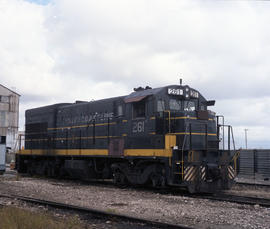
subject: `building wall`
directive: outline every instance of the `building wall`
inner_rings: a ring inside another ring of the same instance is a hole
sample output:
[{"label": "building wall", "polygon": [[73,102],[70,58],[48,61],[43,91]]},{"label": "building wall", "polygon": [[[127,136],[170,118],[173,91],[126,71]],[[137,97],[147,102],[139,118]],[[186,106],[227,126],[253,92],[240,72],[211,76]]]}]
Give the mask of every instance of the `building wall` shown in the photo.
[{"label": "building wall", "polygon": [[270,149],[258,149],[250,150],[243,149],[240,153],[239,173],[239,177],[250,178],[248,179],[265,180],[270,180]]},{"label": "building wall", "polygon": [[2,85],[0,85],[0,136],[6,136],[6,146],[11,148],[12,151],[14,151],[17,140],[18,131],[19,109],[19,99],[20,95],[7,88]]}]

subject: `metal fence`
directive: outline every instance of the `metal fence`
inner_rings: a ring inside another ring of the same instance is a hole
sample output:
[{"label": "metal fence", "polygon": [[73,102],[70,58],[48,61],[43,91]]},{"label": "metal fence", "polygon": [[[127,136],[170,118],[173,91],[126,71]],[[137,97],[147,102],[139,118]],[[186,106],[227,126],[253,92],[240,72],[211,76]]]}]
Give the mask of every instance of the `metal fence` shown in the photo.
[{"label": "metal fence", "polygon": [[253,150],[241,150],[239,160],[239,177],[243,177],[248,178],[262,180],[270,180],[270,150],[262,149],[255,150],[257,149]]}]

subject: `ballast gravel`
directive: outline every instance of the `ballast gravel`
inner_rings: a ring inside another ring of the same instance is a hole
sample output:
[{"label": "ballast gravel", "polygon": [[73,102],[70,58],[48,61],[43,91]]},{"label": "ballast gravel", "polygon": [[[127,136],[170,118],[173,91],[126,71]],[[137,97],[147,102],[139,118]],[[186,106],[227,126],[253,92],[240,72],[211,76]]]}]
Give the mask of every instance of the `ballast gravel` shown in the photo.
[{"label": "ballast gravel", "polygon": [[[270,228],[270,208],[262,207],[258,205],[253,206],[240,204],[187,197],[180,193],[174,194],[164,194],[148,191],[129,188],[119,188],[111,186],[92,184],[94,183],[82,183],[71,181],[22,177],[18,180],[14,179],[0,179],[0,194],[7,194],[26,195],[35,198],[56,201],[86,207],[123,214],[176,224],[191,226],[195,228],[211,229],[212,228],[222,229],[233,228],[237,229],[246,228],[263,228],[267,229]],[[236,193],[237,189],[232,191]]]}]

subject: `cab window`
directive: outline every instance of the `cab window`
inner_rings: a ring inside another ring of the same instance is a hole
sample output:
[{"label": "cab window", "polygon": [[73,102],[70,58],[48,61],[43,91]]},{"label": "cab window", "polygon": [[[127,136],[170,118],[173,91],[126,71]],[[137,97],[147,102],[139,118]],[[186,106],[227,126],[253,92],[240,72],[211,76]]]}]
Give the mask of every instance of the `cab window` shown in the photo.
[{"label": "cab window", "polygon": [[195,102],[193,101],[184,101],[184,111],[195,111]]},{"label": "cab window", "polygon": [[157,112],[163,112],[165,109],[165,104],[164,100],[158,100],[157,103]]},{"label": "cab window", "polygon": [[119,116],[123,116],[123,106],[122,105],[118,105],[117,110],[117,115]]},{"label": "cab window", "polygon": [[134,102],[133,105],[133,118],[140,118],[145,117],[146,112],[145,111],[145,101],[140,101],[138,102]]},{"label": "cab window", "polygon": [[201,105],[200,108],[200,110],[204,111],[208,109],[207,108],[205,105]]},{"label": "cab window", "polygon": [[169,106],[170,110],[177,110],[177,111],[181,110],[181,101],[179,100],[174,99],[170,99],[169,102]]}]

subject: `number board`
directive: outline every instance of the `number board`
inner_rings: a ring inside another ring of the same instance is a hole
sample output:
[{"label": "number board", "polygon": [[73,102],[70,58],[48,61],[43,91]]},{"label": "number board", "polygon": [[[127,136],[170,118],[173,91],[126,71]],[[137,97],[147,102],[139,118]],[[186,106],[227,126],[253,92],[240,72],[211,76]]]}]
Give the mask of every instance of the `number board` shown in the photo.
[{"label": "number board", "polygon": [[133,122],[132,131],[134,133],[143,133],[145,130],[145,125],[144,121],[135,121],[137,122]]},{"label": "number board", "polygon": [[183,95],[183,89],[168,88],[168,94],[171,95]]},{"label": "number board", "polygon": [[197,91],[191,90],[190,91],[190,97],[197,98],[199,98],[199,93]]}]

